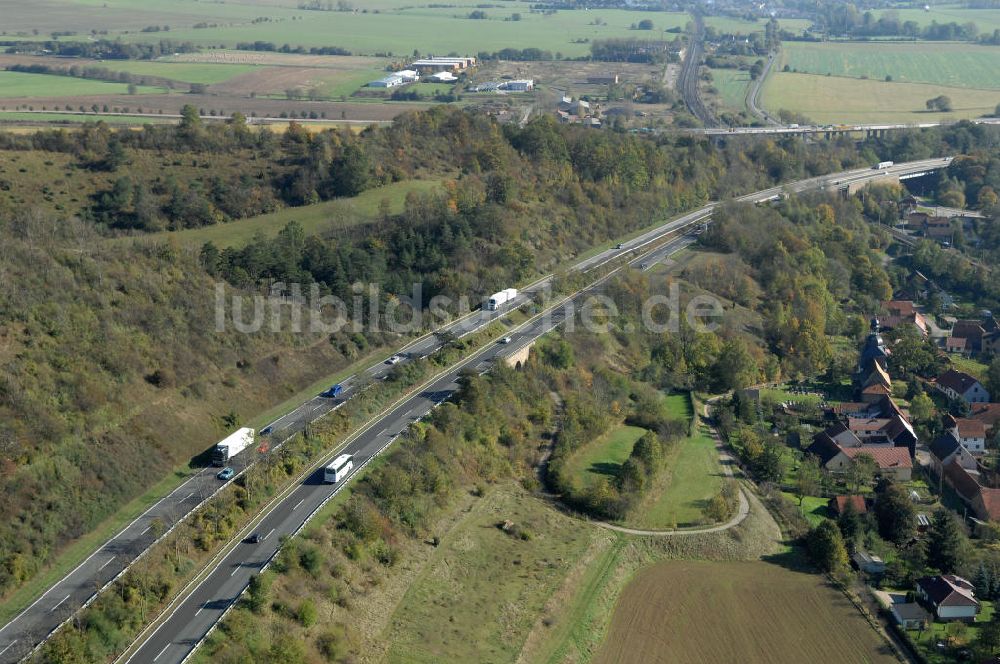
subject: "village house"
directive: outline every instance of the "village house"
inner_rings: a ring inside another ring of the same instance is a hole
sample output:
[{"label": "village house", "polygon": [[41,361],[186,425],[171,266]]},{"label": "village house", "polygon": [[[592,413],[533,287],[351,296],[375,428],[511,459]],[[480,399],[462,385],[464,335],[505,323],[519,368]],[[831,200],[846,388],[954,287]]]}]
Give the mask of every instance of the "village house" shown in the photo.
[{"label": "village house", "polygon": [[990,401],[990,395],[977,379],[967,373],[950,369],[936,379],[934,383],[936,388],[952,400],[962,400],[969,404],[978,403],[986,403]]},{"label": "village house", "polygon": [[900,482],[910,481],[912,473],[912,460],[908,449],[903,447],[885,447],[865,445],[854,447],[842,447],[832,440],[824,431],[814,437],[813,443],[805,451],[818,457],[820,466],[829,472],[838,474],[848,472],[859,456],[869,456],[875,463],[878,475]]},{"label": "village house", "polygon": [[953,431],[949,430],[936,438],[929,447],[932,469],[939,474],[950,464],[954,462],[969,470],[975,471],[977,467],[976,459],[969,450],[963,447]]},{"label": "village house", "polygon": [[867,506],[863,496],[859,495],[838,495],[831,498],[828,503],[828,508],[832,516],[838,517],[846,511],[849,505],[858,514],[867,514]]},{"label": "village house", "polygon": [[916,587],[916,594],[933,612],[941,620],[952,620],[973,621],[980,610],[980,603],[975,597],[973,584],[961,577],[949,574],[922,578],[917,580]]},{"label": "village house", "polygon": [[970,405],[969,419],[974,419],[983,422],[986,427],[988,437],[992,434],[994,430],[1000,422],[1000,403],[979,403]]},{"label": "village house", "polygon": [[920,332],[923,336],[927,336],[929,332],[926,320],[922,314],[916,310],[914,302],[910,300],[891,300],[883,304],[885,314],[880,320],[883,329],[897,329],[904,325],[911,325]]},{"label": "village house", "polygon": [[953,488],[958,495],[968,506],[979,519],[986,521],[1000,521],[1000,489],[983,486],[980,481],[978,472],[964,467],[959,463],[954,461],[944,466],[943,481]]},{"label": "village house", "polygon": [[951,430],[953,434],[959,441],[963,447],[973,454],[981,454],[985,453],[987,428],[985,423],[980,420],[968,418],[953,418],[954,424]]}]

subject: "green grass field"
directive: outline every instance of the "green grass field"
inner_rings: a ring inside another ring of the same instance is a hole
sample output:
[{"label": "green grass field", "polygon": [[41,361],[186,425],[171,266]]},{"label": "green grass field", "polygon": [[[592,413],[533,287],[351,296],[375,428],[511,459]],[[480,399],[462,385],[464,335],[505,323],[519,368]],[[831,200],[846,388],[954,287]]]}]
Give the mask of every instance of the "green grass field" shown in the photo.
[{"label": "green grass field", "polygon": [[[446,662],[513,663],[547,601],[596,537],[604,535],[597,529],[587,528],[513,486],[501,486],[487,493],[458,525],[449,531],[398,604],[381,640],[389,644],[386,662],[413,664]],[[509,519],[528,536],[523,539],[502,531],[496,524]]]},{"label": "green grass field", "polygon": [[214,84],[226,81],[236,76],[254,71],[259,68],[254,65],[198,63],[165,62],[153,61],[105,61],[100,66],[116,71],[121,71],[142,76],[155,76],[190,83]]},{"label": "green grass field", "polygon": [[566,472],[576,477],[580,487],[589,487],[602,476],[612,480],[616,476],[622,463],[629,457],[634,443],[647,431],[640,427],[622,425],[614,428],[574,453],[566,465]]},{"label": "green grass field", "polygon": [[955,369],[966,372],[980,380],[984,380],[989,367],[985,364],[973,358],[962,357],[958,355],[949,355],[949,358]]},{"label": "green grass field", "polygon": [[[897,123],[917,123],[980,117],[992,114],[1000,100],[1000,90],[979,90],[922,84],[877,81],[830,76],[778,72],[769,75],[763,89],[762,105],[772,112],[784,109],[800,113],[819,124],[892,122]],[[951,98],[954,110],[950,113],[926,112],[925,101],[943,94]]]},{"label": "green grass field", "polygon": [[383,69],[372,68],[353,71],[332,71],[317,77],[316,86],[322,96],[328,98],[347,97],[370,82],[385,77],[388,73]]},{"label": "green grass field", "polygon": [[711,84],[717,89],[720,102],[725,107],[739,111],[746,108],[746,95],[751,82],[749,72],[736,69],[711,69],[713,80]]},{"label": "green grass field", "polygon": [[[5,71],[0,71],[0,98],[31,98],[53,96],[118,95],[127,94],[128,86],[123,83],[116,83],[63,76]],[[137,93],[142,94],[156,94],[165,92],[164,88],[144,86],[138,86]]]},{"label": "green grass field", "polygon": [[628,526],[656,530],[697,525],[703,521],[703,511],[708,502],[722,487],[722,469],[713,439],[700,424],[694,436],[677,441],[667,457],[667,469],[660,480],[659,485],[652,488],[646,498],[633,510],[627,521]]},{"label": "green grass field", "polygon": [[12,112],[6,111],[0,111],[0,122],[39,122],[62,123],[81,123],[102,121],[110,125],[118,124],[131,125],[173,123],[178,121],[173,118],[160,118],[144,116],[124,115],[104,115],[80,113]]},{"label": "green grass field", "polygon": [[845,596],[829,586],[821,575],[793,571],[768,562],[727,562],[665,561],[642,569],[620,595],[605,641],[593,660],[594,664],[664,664],[676,662],[742,662],[748,664],[798,664],[802,662],[845,662],[881,664],[896,662],[881,637],[873,630]]},{"label": "green grass field", "polygon": [[[541,48],[572,57],[589,54],[589,40],[617,37],[659,38],[662,30],[683,26],[689,19],[688,14],[616,10],[560,11],[552,15],[530,13],[528,4],[519,4],[485,9],[487,20],[473,20],[465,17],[475,8],[471,5],[443,8],[414,7],[373,13],[311,12],[288,8],[244,6],[243,21],[236,21],[207,29],[171,28],[169,38],[204,45],[232,45],[237,42],[259,40],[310,47],[336,45],[358,54],[388,53],[409,55],[415,49],[423,53],[475,53],[506,48]],[[159,41],[164,33],[134,33],[127,35],[128,40]],[[654,31],[632,31],[629,26],[644,19],[653,20]],[[272,20],[254,24],[249,20],[264,13]],[[181,8],[199,4],[182,0],[174,4]],[[522,14],[520,21],[506,20],[515,12]],[[595,25],[598,18],[605,23]]]},{"label": "green grass field", "polygon": [[[633,509],[623,525],[639,528],[657,530],[696,525],[703,521],[703,510],[709,499],[719,491],[722,481],[722,469],[711,433],[709,428],[699,421],[693,423],[693,435],[676,441],[666,454],[666,469],[657,477],[656,481],[643,498]],[[667,396],[663,401],[664,415],[670,418],[690,421],[694,414],[689,395],[682,393]]]},{"label": "green grass field", "polygon": [[882,82],[889,75],[894,82],[923,83],[953,87],[1000,90],[1000,47],[982,46],[964,43],[865,43],[833,42],[821,43],[789,42],[783,44],[776,72],[786,65],[797,72],[858,78],[865,77]]},{"label": "green grass field", "polygon": [[424,192],[435,190],[441,186],[441,180],[410,180],[367,191],[353,198],[337,199],[303,207],[286,208],[267,214],[224,224],[174,232],[166,231],[143,237],[164,240],[171,238],[184,244],[199,246],[210,240],[220,247],[244,246],[259,232],[267,236],[275,234],[290,221],[298,221],[304,228],[307,234],[313,234],[339,226],[351,225],[375,218],[383,199],[388,199],[392,213],[401,212],[407,194],[412,191]]}]

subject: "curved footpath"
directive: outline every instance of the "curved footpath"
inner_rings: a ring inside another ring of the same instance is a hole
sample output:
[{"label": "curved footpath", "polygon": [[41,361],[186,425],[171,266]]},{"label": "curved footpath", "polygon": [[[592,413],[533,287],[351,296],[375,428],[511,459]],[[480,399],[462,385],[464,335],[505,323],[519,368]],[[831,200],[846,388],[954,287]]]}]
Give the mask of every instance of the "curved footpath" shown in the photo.
[{"label": "curved footpath", "polygon": [[[626,534],[663,537],[720,532],[727,530],[741,523],[749,515],[750,505],[744,488],[740,488],[739,497],[739,504],[737,512],[729,521],[711,526],[698,527],[686,529],[660,530],[649,530],[629,528],[602,521],[594,521],[595,525]],[[732,468],[737,462],[734,456],[727,450],[718,433],[717,429],[713,426],[711,430],[724,475],[733,477]],[[702,415],[707,421],[709,416],[709,406],[707,402],[703,407]],[[710,402],[718,398],[714,397]]]}]

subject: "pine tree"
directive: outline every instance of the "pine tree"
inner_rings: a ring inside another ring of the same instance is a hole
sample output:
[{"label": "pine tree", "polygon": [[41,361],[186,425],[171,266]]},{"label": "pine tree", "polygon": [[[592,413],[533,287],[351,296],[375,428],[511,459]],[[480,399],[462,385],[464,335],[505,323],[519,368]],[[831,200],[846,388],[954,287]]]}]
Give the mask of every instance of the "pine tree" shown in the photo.
[{"label": "pine tree", "polygon": [[966,536],[956,516],[944,509],[940,509],[935,512],[934,517],[928,532],[928,565],[944,574],[953,573],[959,568],[965,559],[967,546]]}]

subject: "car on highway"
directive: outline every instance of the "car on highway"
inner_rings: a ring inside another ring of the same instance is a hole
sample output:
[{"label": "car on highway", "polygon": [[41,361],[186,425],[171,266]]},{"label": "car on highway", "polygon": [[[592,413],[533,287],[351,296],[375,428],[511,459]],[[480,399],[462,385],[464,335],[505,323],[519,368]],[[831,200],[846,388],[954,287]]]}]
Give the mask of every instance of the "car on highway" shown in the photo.
[{"label": "car on highway", "polygon": [[217,478],[221,480],[226,481],[232,479],[235,473],[234,469],[231,467],[225,467],[217,474]]},{"label": "car on highway", "polygon": [[261,430],[259,433],[260,436],[264,436],[269,435],[272,431],[273,427],[269,425]]},{"label": "car on highway", "polygon": [[616,250],[620,250],[624,248],[624,244],[622,243],[618,243],[615,247]]},{"label": "car on highway", "polygon": [[248,537],[246,541],[252,544],[258,544],[264,540],[265,536],[258,532],[255,532]]},{"label": "car on highway", "polygon": [[398,363],[402,360],[402,357],[398,355],[393,355],[386,360],[385,363],[390,365],[394,365]]},{"label": "car on highway", "polygon": [[335,398],[341,395],[343,391],[342,385],[338,383],[338,384],[333,385],[323,392],[319,395],[326,398]]},{"label": "car on highway", "polygon": [[639,267],[642,271],[643,270],[647,269],[648,265],[647,263],[643,262],[644,263],[640,263]]},{"label": "car on highway", "polygon": [[505,337],[501,339],[499,343],[504,344],[510,344],[512,340],[513,339],[509,336],[505,336]]}]

